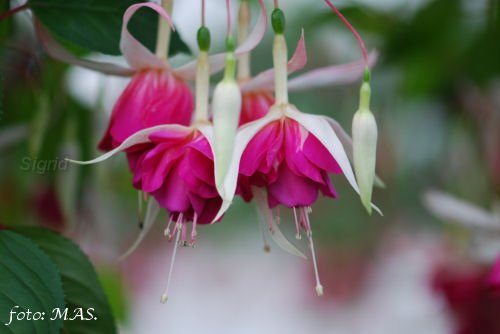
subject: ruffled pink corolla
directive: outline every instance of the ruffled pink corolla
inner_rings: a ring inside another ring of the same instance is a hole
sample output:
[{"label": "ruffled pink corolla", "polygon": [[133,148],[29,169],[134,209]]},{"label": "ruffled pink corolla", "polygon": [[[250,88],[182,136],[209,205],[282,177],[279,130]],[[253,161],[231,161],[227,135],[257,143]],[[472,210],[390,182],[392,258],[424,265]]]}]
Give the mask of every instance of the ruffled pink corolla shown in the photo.
[{"label": "ruffled pink corolla", "polygon": [[166,208],[172,221],[191,221],[195,224],[206,224],[211,223],[221,205],[222,201],[215,186],[213,154],[209,143],[199,130],[186,127],[180,127],[176,129],[166,129],[151,133],[149,137],[149,143],[146,150],[142,150],[137,154],[128,154],[134,158],[129,159],[131,169],[134,175],[133,180],[134,187],[152,195],[161,207]]},{"label": "ruffled pink corolla", "polygon": [[272,91],[263,89],[262,90],[258,90],[246,92],[243,92],[242,97],[242,106],[240,116],[239,126],[241,126],[252,121],[259,119],[265,116],[270,108],[274,103],[274,97]]},{"label": "ruffled pink corolla", "polygon": [[335,198],[336,194],[328,174],[331,173],[340,174],[342,171],[335,160],[317,138],[306,130],[301,124],[290,118],[283,118],[268,124],[259,131],[248,144],[241,158],[239,183],[241,192],[247,200],[251,199],[252,192],[250,186],[265,187],[267,191],[269,208],[273,208],[280,204],[291,208],[298,207],[306,207],[312,205],[317,199],[319,192],[328,197]]},{"label": "ruffled pink corolla", "polygon": [[98,145],[99,149],[108,151],[120,145],[127,137],[140,130],[162,124],[174,124],[189,125],[191,121],[193,108],[193,97],[189,87],[185,81],[164,69],[141,71],[135,74],[115,105],[105,134]]}]

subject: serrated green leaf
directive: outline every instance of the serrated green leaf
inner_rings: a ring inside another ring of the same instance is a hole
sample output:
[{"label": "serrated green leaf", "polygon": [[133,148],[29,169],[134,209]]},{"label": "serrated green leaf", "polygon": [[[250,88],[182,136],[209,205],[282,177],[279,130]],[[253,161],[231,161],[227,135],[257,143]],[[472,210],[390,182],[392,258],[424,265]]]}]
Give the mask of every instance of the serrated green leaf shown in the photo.
[{"label": "serrated green leaf", "polygon": [[117,333],[114,319],[108,302],[97,276],[96,272],[87,257],[78,246],[68,239],[62,236],[43,228],[19,228],[16,231],[34,241],[49,256],[59,269],[66,298],[66,304],[69,310],[67,315],[74,315],[74,309],[83,308],[84,316],[87,317],[86,310],[90,308],[94,309],[93,313],[97,319],[88,321],[77,319],[64,321],[64,331],[73,334],[99,334],[103,333],[110,334]]},{"label": "serrated green leaf", "polygon": [[[120,55],[119,44],[122,21],[122,17],[126,9],[131,5],[142,1],[132,0],[30,0],[29,4],[38,19],[62,42],[69,42],[87,50],[112,55]],[[145,8],[139,10],[129,22],[129,29],[133,35],[153,52],[155,46],[158,22],[158,16],[154,11]],[[172,55],[180,52],[189,53],[189,49],[177,32],[173,32],[169,53]]]},{"label": "serrated green leaf", "polygon": [[[64,296],[60,277],[56,267],[45,253],[34,243],[25,237],[11,231],[0,231],[0,321],[2,328],[2,333],[40,333],[55,334],[59,333],[63,323],[61,319],[49,320],[53,309],[64,309]],[[35,312],[44,312],[43,319],[35,321],[14,319],[11,325],[7,326],[3,325],[10,322],[11,309],[18,313],[32,311],[31,320]]]}]

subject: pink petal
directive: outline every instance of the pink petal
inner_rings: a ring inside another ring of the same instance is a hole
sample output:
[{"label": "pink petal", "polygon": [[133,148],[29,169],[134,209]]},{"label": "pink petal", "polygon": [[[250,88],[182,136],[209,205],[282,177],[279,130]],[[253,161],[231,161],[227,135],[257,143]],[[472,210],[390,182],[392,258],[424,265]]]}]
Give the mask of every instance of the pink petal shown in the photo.
[{"label": "pink petal", "polygon": [[239,126],[241,126],[252,121],[259,119],[265,116],[272,105],[274,105],[275,101],[272,90],[259,90],[257,91],[252,91],[246,92],[242,94],[242,109],[241,107]]},{"label": "pink petal", "polygon": [[283,135],[281,127],[282,126],[281,121],[278,120],[270,123],[263,128],[251,139],[242,155],[240,162],[239,171],[242,175],[250,176],[254,174],[257,170],[265,172],[268,172],[273,165],[278,153],[282,148]]},{"label": "pink petal", "polygon": [[164,18],[168,22],[172,29],[174,29],[171,18],[162,7],[154,3],[148,2],[141,3],[132,5],[126,10],[124,14],[121,34],[120,47],[123,55],[132,68],[138,70],[150,68],[166,68],[166,62],[158,57],[136,39],[128,30],[128,22],[137,10],[144,7],[148,7],[152,9]]},{"label": "pink petal", "polygon": [[[357,60],[359,61],[344,64],[331,66],[315,69],[304,74],[298,76],[290,80],[288,86],[290,91],[298,91],[302,90],[328,86],[349,84],[360,80],[363,74],[365,65],[363,60]],[[374,66],[377,60],[379,54],[375,51],[372,51],[369,55],[368,60],[370,69]]]},{"label": "pink petal", "polygon": [[185,212],[190,210],[190,202],[188,196],[189,192],[183,181],[179,176],[179,170],[180,166],[178,163],[170,172],[166,178],[165,178],[163,186],[156,191],[152,193],[155,198],[161,206],[165,208],[171,212]]},{"label": "pink petal", "polygon": [[106,74],[121,76],[132,76],[136,72],[132,69],[109,63],[93,61],[92,60],[80,59],[67,50],[52,37],[50,33],[39,21],[35,19],[34,24],[35,30],[38,37],[46,52],[53,58],[69,64],[75,65]]},{"label": "pink petal", "polygon": [[[274,69],[269,69],[255,76],[255,77],[241,85],[242,92],[250,91],[260,89],[274,89]],[[301,36],[299,40],[295,51],[291,59],[289,60],[287,68],[288,68],[288,74],[291,74],[303,68],[307,62],[307,51],[305,45],[304,30],[302,30]]]},{"label": "pink petal", "polygon": [[193,106],[193,98],[189,86],[183,81],[166,70],[148,70],[138,72],[132,79],[114,106],[107,130],[98,146],[102,150],[111,150],[132,134],[144,128],[162,124],[175,123],[185,125],[189,124],[192,116]]},{"label": "pink petal", "polygon": [[268,192],[270,199],[269,204],[271,208],[275,207],[277,202],[288,207],[299,207],[312,205],[316,200],[318,196],[318,188],[316,183],[308,178],[298,176],[290,170],[286,164],[282,164],[279,171],[279,177],[276,182],[268,186]]}]

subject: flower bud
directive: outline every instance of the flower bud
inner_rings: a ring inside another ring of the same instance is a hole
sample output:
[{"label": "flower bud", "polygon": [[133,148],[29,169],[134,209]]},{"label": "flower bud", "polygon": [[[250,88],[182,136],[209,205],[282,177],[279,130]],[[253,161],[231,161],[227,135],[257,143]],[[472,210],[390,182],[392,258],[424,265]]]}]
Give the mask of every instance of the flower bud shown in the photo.
[{"label": "flower bud", "polygon": [[365,81],[362,85],[360,95],[360,107],[354,116],[352,126],[353,146],[354,168],[360,191],[361,200],[370,215],[372,210],[371,203],[372,192],[375,176],[376,153],[378,132],[376,122],[373,113],[369,110],[370,92],[370,87],[369,83]]},{"label": "flower bud", "polygon": [[235,138],[239,121],[242,100],[239,86],[234,79],[230,80],[223,79],[216,87],[214,92],[212,105],[214,133],[215,138],[214,158],[217,167],[215,173],[216,184],[218,189],[222,189],[220,186],[222,185],[232,158],[233,154]]}]

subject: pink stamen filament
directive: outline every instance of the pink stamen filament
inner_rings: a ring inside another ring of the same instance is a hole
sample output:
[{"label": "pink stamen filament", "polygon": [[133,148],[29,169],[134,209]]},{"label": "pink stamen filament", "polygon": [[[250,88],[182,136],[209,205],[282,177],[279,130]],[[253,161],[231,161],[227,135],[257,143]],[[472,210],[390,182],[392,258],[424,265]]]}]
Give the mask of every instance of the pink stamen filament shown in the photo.
[{"label": "pink stamen filament", "polygon": [[226,0],[227,18],[228,35],[229,37],[232,36],[232,24],[231,7],[231,0]]},{"label": "pink stamen filament", "polygon": [[324,295],[323,294],[323,287],[321,284],[319,276],[318,268],[315,251],[312,237],[312,233],[310,230],[307,235],[311,252],[311,254],[313,262],[314,269],[316,282],[316,286],[315,289],[318,296]]},{"label": "pink stamen filament", "polygon": [[274,6],[275,8],[279,8],[279,0],[274,0]]},{"label": "pink stamen filament", "polygon": [[296,207],[293,207],[294,218],[295,222],[296,230],[296,239],[301,239],[300,228],[299,224],[299,220],[297,216]]},{"label": "pink stamen filament", "polygon": [[166,287],[160,299],[161,303],[165,303],[168,299],[168,294],[171,280],[173,271],[173,269],[176,257],[177,248],[179,247],[179,243],[181,232],[182,226],[180,226],[182,223],[182,213],[181,213],[178,218],[175,228],[177,231],[173,252],[170,264],[169,271],[167,279]]},{"label": "pink stamen filament", "polygon": [[187,244],[187,223],[182,223],[182,236],[181,238],[183,246],[186,246]]},{"label": "pink stamen filament", "polygon": [[29,4],[27,3],[24,4],[6,11],[4,13],[0,14],[0,21],[5,19],[13,15],[18,12],[22,11],[29,8]]},{"label": "pink stamen filament", "polygon": [[170,239],[171,237],[170,227],[173,221],[172,215],[171,217],[170,215],[168,223],[164,231],[164,235]]},{"label": "pink stamen filament", "polygon": [[205,0],[201,0],[201,26],[205,26]]},{"label": "pink stamen filament", "polygon": [[142,223],[143,219],[143,209],[142,192],[140,191],[138,191],[138,217],[139,223]]},{"label": "pink stamen filament", "polygon": [[192,224],[191,239],[191,240],[190,244],[193,248],[196,242],[197,236],[197,229],[196,231],[197,225],[197,214],[195,211]]},{"label": "pink stamen filament", "polygon": [[356,30],[343,15],[330,1],[331,0],[324,0],[327,4],[336,14],[343,22],[350,31],[352,32],[356,39],[360,47],[363,54],[364,62],[366,67],[368,67],[368,58],[366,48],[364,43],[360,36]]}]

